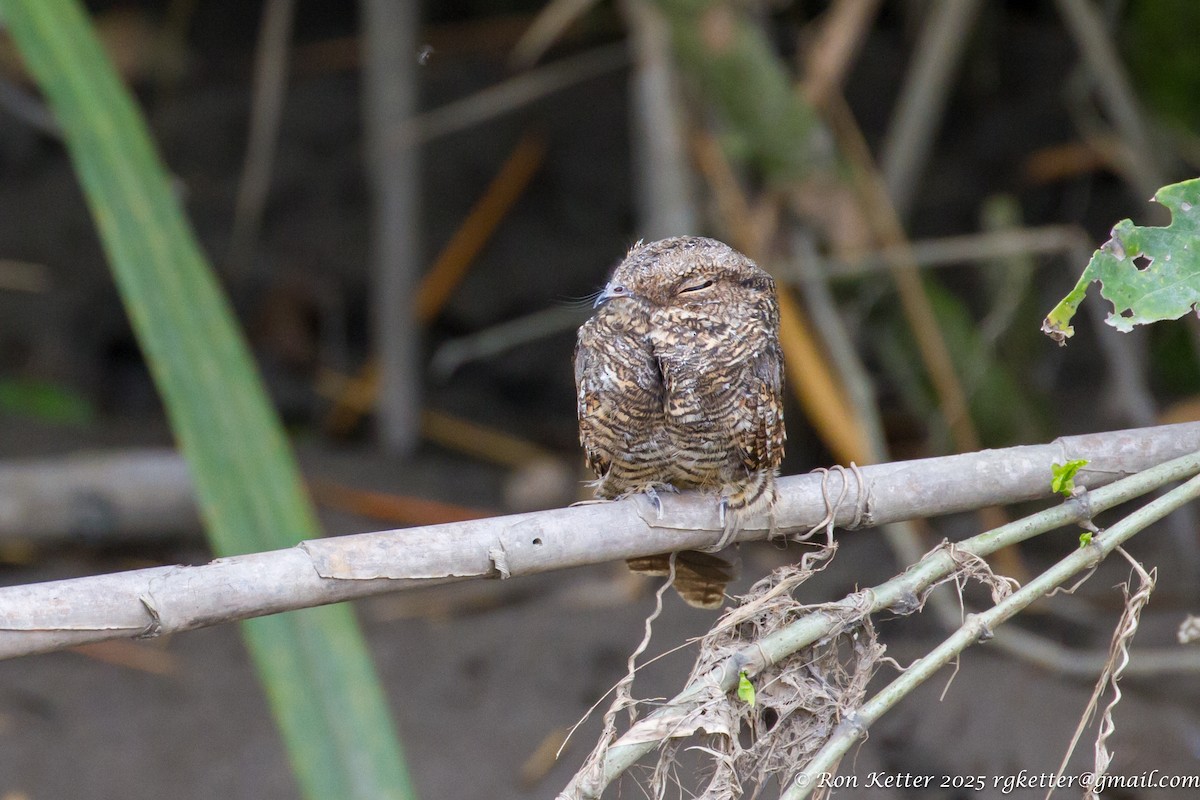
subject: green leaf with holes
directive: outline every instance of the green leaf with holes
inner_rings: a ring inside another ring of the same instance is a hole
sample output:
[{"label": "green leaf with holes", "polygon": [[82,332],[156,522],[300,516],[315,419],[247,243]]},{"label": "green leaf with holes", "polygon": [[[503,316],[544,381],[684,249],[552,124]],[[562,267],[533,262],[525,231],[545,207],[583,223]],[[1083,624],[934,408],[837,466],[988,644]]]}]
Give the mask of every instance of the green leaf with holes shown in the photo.
[{"label": "green leaf with holes", "polygon": [[1046,317],[1041,330],[1061,344],[1074,333],[1070,322],[1092,282],[1100,282],[1102,296],[1113,304],[1113,311],[1107,318],[1108,324],[1126,333],[1135,326],[1179,317],[1200,307],[1200,178],[1162,187],[1153,198],[1171,211],[1173,221],[1165,227],[1139,227],[1126,218],[1112,229],[1111,238],[1095,252],[1075,287]]}]

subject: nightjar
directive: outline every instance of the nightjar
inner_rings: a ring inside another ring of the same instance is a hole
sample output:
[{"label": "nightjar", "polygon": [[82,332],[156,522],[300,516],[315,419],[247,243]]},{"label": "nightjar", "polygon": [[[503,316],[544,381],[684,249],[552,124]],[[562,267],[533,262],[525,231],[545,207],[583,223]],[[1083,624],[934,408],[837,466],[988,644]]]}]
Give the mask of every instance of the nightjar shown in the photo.
[{"label": "nightjar", "polygon": [[[776,500],[775,476],[782,458],[785,435],[782,405],[783,366],[778,338],[779,316],[774,280],[751,260],[718,240],[698,237],[679,237],[633,246],[597,299],[595,313],[580,329],[574,358],[580,435],[588,466],[596,473],[595,494],[612,500],[629,495],[671,489],[694,489],[717,494],[725,534],[715,550],[730,543],[747,517],[771,510]],[[718,607],[733,569],[727,560],[708,553],[684,552],[677,558],[675,587],[687,602],[703,607]],[[666,575],[667,556],[630,560],[633,569]]]}]

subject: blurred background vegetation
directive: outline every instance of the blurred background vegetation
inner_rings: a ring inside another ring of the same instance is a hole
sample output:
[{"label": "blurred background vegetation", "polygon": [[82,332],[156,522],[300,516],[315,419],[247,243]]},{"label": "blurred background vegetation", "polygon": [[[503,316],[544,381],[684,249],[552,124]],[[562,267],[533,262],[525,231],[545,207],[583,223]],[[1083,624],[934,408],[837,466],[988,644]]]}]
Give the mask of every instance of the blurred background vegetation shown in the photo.
[{"label": "blurred background vegetation", "polygon": [[[440,3],[148,0],[86,3],[96,34],[139,105],[179,203],[240,325],[270,399],[299,450],[307,486],[331,534],[563,505],[587,494],[576,439],[570,350],[589,298],[633,241],[692,232],[723,238],[773,272],[783,287],[790,430],[785,472],[1048,440],[1058,435],[1199,417],[1196,320],[1121,336],[1081,317],[1071,348],[1059,350],[1037,328],[1118,218],[1162,225],[1166,214],[1146,201],[1158,186],[1198,172],[1194,2],[982,2],[966,0],[751,3],[658,0]],[[84,450],[133,464],[188,436],[162,402],[144,333],[130,323],[68,150],[71,124],[11,39],[0,34],[0,499],[0,556],[5,584],[206,558],[187,475],[157,483],[107,460],[89,473]],[[507,586],[462,588],[364,604],[363,617],[421,796],[521,797],[551,794],[568,764],[545,763],[568,725],[612,683],[640,627],[645,587],[614,571],[598,570]],[[84,780],[96,796],[292,797],[298,790],[236,636],[208,630],[170,642],[98,648],[1,664],[9,690],[0,694],[0,797],[62,796]],[[1183,516],[1153,545],[1182,608],[1195,601],[1195,525]],[[903,567],[879,544],[849,548],[831,593]],[[893,743],[882,734],[879,759],[933,759],[922,741]],[[211,382],[198,407],[228,404],[237,421],[241,387]],[[1091,610],[1052,629],[1065,641],[1092,644]],[[706,619],[679,609],[665,636],[703,630]],[[270,420],[239,435],[247,451],[271,447]],[[967,518],[927,533],[929,545],[981,523]],[[166,336],[155,357],[209,349]],[[748,578],[784,557],[766,549],[750,560]],[[1018,575],[1037,549],[1004,562]],[[282,535],[303,538],[303,520]]]}]

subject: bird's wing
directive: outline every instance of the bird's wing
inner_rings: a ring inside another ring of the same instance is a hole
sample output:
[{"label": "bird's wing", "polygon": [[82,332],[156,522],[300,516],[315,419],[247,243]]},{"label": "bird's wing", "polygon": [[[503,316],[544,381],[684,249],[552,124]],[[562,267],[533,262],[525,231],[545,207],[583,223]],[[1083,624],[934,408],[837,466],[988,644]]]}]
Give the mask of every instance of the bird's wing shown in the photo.
[{"label": "bird's wing", "polygon": [[746,391],[740,399],[743,408],[735,428],[735,442],[741,453],[744,466],[750,471],[771,470],[778,468],[782,460],[786,435],[783,416],[783,360],[777,340],[773,336],[754,357],[747,371]]},{"label": "bird's wing", "polygon": [[602,399],[600,386],[603,352],[598,346],[594,325],[590,319],[580,330],[575,352],[575,378],[577,394],[577,410],[581,444],[584,451],[586,464],[597,476],[604,476],[612,463],[598,445],[596,422],[601,412]]}]

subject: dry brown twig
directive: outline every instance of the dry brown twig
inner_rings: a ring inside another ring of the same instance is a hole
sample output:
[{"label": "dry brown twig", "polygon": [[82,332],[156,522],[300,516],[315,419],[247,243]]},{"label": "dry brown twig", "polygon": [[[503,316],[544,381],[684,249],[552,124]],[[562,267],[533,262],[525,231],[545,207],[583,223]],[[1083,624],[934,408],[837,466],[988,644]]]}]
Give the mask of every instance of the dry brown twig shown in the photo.
[{"label": "dry brown twig", "polygon": [[880,6],[880,0],[837,0],[825,14],[820,23],[820,29],[804,56],[804,90],[809,104],[820,107],[831,93],[839,91],[863,44]]},{"label": "dry brown twig", "polygon": [[829,99],[826,112],[843,153],[850,164],[865,216],[876,238],[884,247],[902,309],[912,331],[940,402],[942,413],[959,449],[970,450],[979,448],[979,435],[969,415],[965,395],[931,302],[922,284],[905,231],[891,202],[863,135],[845,102],[839,95]]},{"label": "dry brown twig", "polygon": [[[1138,628],[1141,614],[1156,584],[1157,570],[1153,569],[1148,572],[1120,546],[1116,550],[1130,563],[1132,570],[1130,577],[1122,586],[1125,602],[1122,614],[1114,630],[1108,658],[1057,772],[1063,774],[1080,737],[1095,713],[1101,696],[1107,687],[1111,687],[1112,697],[1103,714],[1094,746],[1093,783],[1087,787],[1086,800],[1096,800],[1098,793],[1097,787],[1105,776],[1112,759],[1112,754],[1107,748],[1107,740],[1115,730],[1114,710],[1122,696],[1118,683],[1130,662],[1129,646]],[[1140,582],[1137,590],[1131,594],[1130,587],[1135,574]],[[1054,791],[1053,786],[1044,797],[1049,800]]]},{"label": "dry brown twig", "polygon": [[598,0],[551,0],[539,12],[513,48],[512,61],[516,66],[527,67],[538,61],[541,57],[562,35],[568,27],[597,4]]}]

